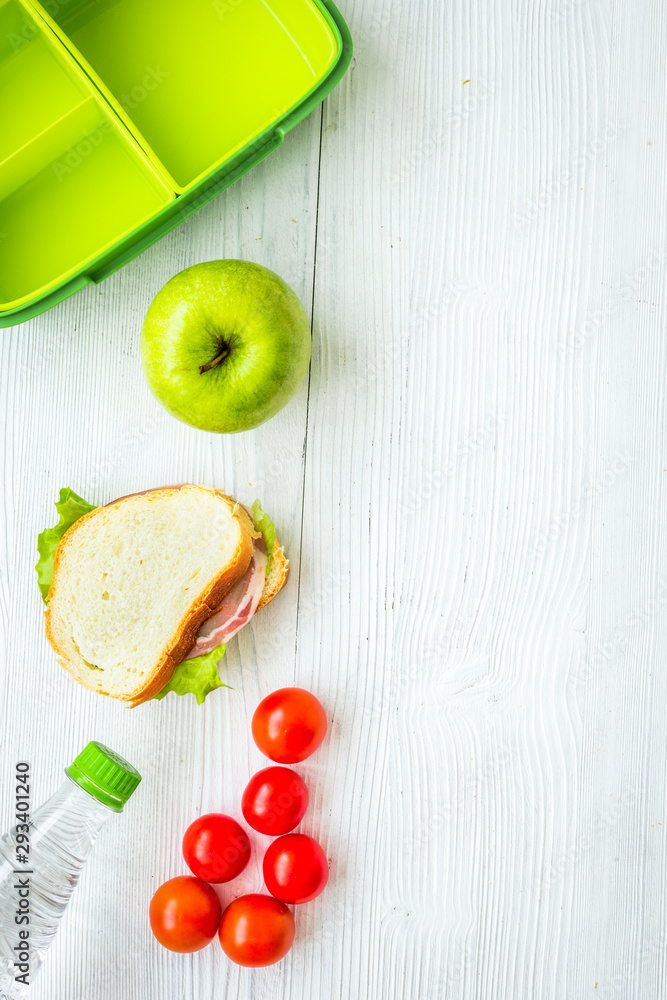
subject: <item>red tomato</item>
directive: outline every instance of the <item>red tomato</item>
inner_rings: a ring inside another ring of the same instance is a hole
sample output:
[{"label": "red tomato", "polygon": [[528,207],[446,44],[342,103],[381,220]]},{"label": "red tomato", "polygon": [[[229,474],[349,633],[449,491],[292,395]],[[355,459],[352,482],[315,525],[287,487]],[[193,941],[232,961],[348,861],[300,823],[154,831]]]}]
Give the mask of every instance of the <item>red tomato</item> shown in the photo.
[{"label": "red tomato", "polygon": [[289,768],[275,766],[271,766],[256,773],[250,780],[243,794],[242,801],[242,812],[247,823],[253,828],[261,833],[276,836],[293,830],[301,820],[307,809],[309,798],[307,787],[299,775]]},{"label": "red tomato", "polygon": [[238,876],[248,863],[251,852],[248,836],[236,820],[223,814],[213,813],[201,816],[188,827],[183,838],[183,856],[188,866],[195,876],[207,882],[214,883],[226,882]]},{"label": "red tomato", "polygon": [[283,688],[272,693],[262,700],[254,713],[252,721],[252,735],[259,750],[272,760],[282,764],[298,763],[308,757],[322,744],[327,728],[326,715],[320,702],[308,691],[298,688]]},{"label": "red tomato", "polygon": [[295,930],[294,918],[287,907],[275,898],[261,894],[250,894],[236,898],[224,911],[219,928],[219,940],[225,954],[237,964],[248,967],[263,967],[277,962],[287,954],[293,942]]},{"label": "red tomato", "polygon": [[321,846],[311,837],[301,834],[289,834],[275,840],[266,851],[263,862],[264,881],[268,890],[272,895],[286,903],[297,904],[312,900],[322,892],[328,881],[328,865],[326,856]]},{"label": "red tomato", "polygon": [[220,921],[221,909],[220,902],[214,890],[200,879],[190,876],[181,876],[170,879],[158,888],[151,901],[149,911],[152,932],[161,945],[174,952],[187,953],[198,951],[205,947],[214,937]]}]

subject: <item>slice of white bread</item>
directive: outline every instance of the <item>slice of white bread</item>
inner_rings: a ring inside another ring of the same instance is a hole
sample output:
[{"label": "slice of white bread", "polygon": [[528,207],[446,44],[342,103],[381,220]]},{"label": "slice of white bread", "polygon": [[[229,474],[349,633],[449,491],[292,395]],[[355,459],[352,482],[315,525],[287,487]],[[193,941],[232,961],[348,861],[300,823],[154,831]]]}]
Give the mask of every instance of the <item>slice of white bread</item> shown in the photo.
[{"label": "slice of white bread", "polygon": [[[198,630],[249,566],[256,532],[244,508],[222,492],[186,484],[126,497],[84,516],[68,530],[57,549],[46,617],[46,633],[64,668],[85,688],[136,704],[147,700],[163,688],[194,643]],[[286,582],[288,569],[280,545],[261,600],[266,604]]]}]

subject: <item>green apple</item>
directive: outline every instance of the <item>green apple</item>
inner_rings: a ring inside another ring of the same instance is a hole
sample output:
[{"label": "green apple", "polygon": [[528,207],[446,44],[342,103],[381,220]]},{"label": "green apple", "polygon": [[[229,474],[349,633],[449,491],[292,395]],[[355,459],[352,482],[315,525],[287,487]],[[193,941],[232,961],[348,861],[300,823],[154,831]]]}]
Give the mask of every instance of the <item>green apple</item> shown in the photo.
[{"label": "green apple", "polygon": [[194,265],[174,275],[157,294],[146,315],[141,338],[142,361],[147,381],[156,398],[174,417],[203,430],[228,434],[255,428],[276,414],[293,396],[307,373],[311,351],[310,323],[299,300],[290,287],[277,274],[255,263],[239,260],[215,260]]}]

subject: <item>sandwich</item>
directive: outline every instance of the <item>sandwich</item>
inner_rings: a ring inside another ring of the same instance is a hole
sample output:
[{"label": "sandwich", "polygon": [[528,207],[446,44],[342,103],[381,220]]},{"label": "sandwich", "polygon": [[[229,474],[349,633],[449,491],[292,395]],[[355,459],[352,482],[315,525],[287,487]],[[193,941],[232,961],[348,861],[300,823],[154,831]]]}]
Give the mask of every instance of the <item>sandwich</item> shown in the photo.
[{"label": "sandwich", "polygon": [[56,507],[60,516],[57,526],[39,534],[38,584],[47,607],[45,614],[46,635],[64,669],[84,687],[135,706],[173,691],[177,694],[193,693],[200,705],[210,692],[223,685],[217,668],[228,641],[280,592],[288,578],[289,566],[271,520],[256,500],[250,510],[219,490],[184,483],[125,496],[105,506],[94,508],[70,489],[62,489]]}]

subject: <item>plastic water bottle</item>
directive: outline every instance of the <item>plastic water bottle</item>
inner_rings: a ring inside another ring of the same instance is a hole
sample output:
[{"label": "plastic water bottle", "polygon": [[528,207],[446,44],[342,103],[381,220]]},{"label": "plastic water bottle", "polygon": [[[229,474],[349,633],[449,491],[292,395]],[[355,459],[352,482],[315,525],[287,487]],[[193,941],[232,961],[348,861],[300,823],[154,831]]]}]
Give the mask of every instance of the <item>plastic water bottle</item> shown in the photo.
[{"label": "plastic water bottle", "polygon": [[0,839],[0,1000],[23,1000],[54,936],[91,848],[102,826],[110,816],[121,811],[141,780],[139,773],[128,763],[102,744],[91,741],[66,770],[66,780],[56,793],[30,817],[21,813],[17,805],[17,825]]}]

